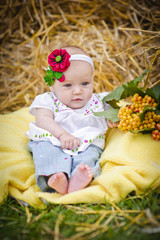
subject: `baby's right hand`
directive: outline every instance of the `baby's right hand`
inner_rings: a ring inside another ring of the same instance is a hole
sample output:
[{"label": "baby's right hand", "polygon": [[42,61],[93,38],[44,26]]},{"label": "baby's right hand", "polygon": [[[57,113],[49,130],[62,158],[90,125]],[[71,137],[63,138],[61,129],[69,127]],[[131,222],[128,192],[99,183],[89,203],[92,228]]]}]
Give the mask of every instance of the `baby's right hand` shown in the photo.
[{"label": "baby's right hand", "polygon": [[110,128],[118,127],[119,122],[115,122],[113,123],[108,119],[107,118],[107,123]]},{"label": "baby's right hand", "polygon": [[70,150],[76,148],[80,145],[80,140],[72,135],[71,135],[68,133],[63,133],[59,138],[59,139],[61,143],[61,148],[64,149],[68,149]]}]

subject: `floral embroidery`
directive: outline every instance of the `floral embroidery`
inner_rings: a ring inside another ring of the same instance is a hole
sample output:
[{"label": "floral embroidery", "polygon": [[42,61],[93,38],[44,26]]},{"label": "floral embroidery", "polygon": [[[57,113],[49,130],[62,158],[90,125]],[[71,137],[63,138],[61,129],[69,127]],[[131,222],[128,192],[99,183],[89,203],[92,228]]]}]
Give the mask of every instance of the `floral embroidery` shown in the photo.
[{"label": "floral embroidery", "polygon": [[[104,102],[100,99],[100,95],[99,98],[97,94],[93,94],[93,95],[90,101],[91,101],[89,105],[86,105],[86,108],[84,108],[82,114],[87,115],[93,114],[93,112],[102,111],[104,110],[103,103]],[[71,110],[70,108],[59,101],[55,95],[51,92],[48,93],[50,96],[54,101],[55,108],[55,112],[58,112],[67,110]]]},{"label": "floral embroidery", "polygon": [[38,136],[39,139],[45,137],[53,137],[53,135],[52,134],[44,133],[40,135],[36,135],[33,137],[37,138]]}]

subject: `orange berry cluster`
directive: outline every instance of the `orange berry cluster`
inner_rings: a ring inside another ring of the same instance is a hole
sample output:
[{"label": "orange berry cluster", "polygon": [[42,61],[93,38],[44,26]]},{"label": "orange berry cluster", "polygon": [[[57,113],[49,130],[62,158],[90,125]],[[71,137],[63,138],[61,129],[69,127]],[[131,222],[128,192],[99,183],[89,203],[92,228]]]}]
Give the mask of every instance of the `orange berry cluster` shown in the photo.
[{"label": "orange berry cluster", "polygon": [[154,140],[160,140],[160,123],[157,123],[156,126],[157,129],[153,130],[152,132],[152,136]]},{"label": "orange berry cluster", "polygon": [[138,116],[142,113],[145,106],[155,107],[157,104],[153,98],[147,95],[143,97],[137,93],[132,97],[131,101],[131,105],[126,105],[125,107],[121,107],[119,111],[118,116],[120,120],[118,127],[120,129],[125,132],[130,131],[137,131],[141,130],[142,131],[146,129],[153,129],[152,133],[152,137],[156,140],[160,140],[160,115],[156,115],[154,111],[149,111],[145,113],[143,121],[141,123],[140,116]]}]

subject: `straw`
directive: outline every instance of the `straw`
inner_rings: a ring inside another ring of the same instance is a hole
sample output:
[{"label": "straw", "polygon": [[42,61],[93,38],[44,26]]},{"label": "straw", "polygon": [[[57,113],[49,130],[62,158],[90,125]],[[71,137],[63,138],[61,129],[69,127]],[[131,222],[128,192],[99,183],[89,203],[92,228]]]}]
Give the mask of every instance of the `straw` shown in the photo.
[{"label": "straw", "polygon": [[48,54],[55,49],[67,45],[77,45],[87,51],[93,59],[95,66],[94,92],[111,91],[116,87],[139,76],[148,66],[151,70],[144,81],[145,88],[157,84],[160,78],[159,67],[160,43],[160,6],[156,2],[140,0],[138,1],[133,0],[129,1],[119,0],[112,1],[96,0],[91,1],[87,0],[57,0],[59,1],[40,0],[36,1],[32,0],[20,1],[22,0],[9,1],[5,0],[0,6],[0,38],[1,42],[0,61],[0,109],[1,113],[11,112],[30,105],[37,94],[50,91],[43,79],[48,64],[47,59]]}]

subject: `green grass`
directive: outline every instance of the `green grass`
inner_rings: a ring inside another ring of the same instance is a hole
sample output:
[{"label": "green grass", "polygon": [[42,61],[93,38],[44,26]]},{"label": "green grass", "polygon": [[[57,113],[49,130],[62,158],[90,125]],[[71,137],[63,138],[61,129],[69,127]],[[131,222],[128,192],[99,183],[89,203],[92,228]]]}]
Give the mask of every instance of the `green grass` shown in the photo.
[{"label": "green grass", "polygon": [[103,239],[108,240],[121,240],[125,239],[134,240],[160,240],[160,195],[155,192],[151,192],[142,196],[129,196],[117,204],[88,204],[66,205],[57,205],[49,204],[45,210],[35,209],[31,207],[27,207],[23,206],[13,199],[9,197],[0,207],[0,240],[7,240],[11,239],[18,240],[31,240],[35,239],[38,240],[45,239],[50,240],[52,239],[59,240],[63,239],[68,240],[84,239],[93,240],[99,240]]}]

